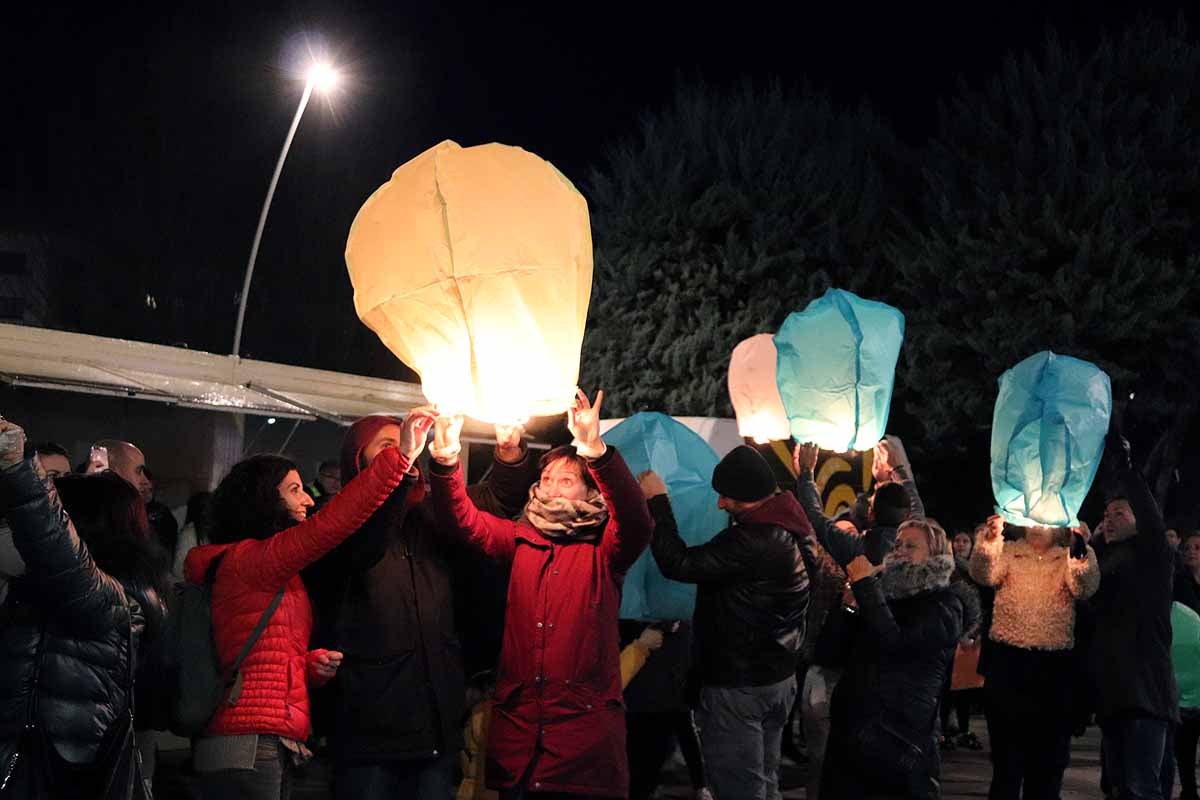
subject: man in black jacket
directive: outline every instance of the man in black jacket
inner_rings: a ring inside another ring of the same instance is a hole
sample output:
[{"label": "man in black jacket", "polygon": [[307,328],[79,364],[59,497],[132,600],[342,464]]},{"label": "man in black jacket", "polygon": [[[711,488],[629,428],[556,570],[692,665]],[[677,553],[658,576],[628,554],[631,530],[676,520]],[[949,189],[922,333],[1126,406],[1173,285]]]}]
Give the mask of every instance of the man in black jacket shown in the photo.
[{"label": "man in black jacket", "polygon": [[1166,526],[1144,479],[1129,465],[1128,446],[1116,432],[1110,432],[1106,457],[1113,472],[1112,489],[1103,520],[1104,540],[1094,544],[1101,570],[1100,588],[1090,601],[1095,615],[1095,630],[1089,659],[1097,692],[1097,713],[1103,732],[1103,752],[1107,774],[1120,797],[1141,800],[1167,800],[1172,772],[1172,752],[1168,744],[1171,725],[1179,722],[1177,689],[1171,662],[1171,620],[1174,556],[1166,536]]},{"label": "man in black jacket", "polygon": [[770,466],[755,449],[742,445],[729,453],[713,471],[712,485],[720,496],[719,506],[733,515],[737,523],[703,545],[688,548],[672,522],[665,485],[653,472],[643,476],[643,487],[657,523],[651,552],[663,574],[673,580],[698,584],[695,624],[695,664],[702,685],[698,712],[703,752],[710,785],[721,800],[741,798],[779,798],[778,778],[782,732],[797,692],[795,669],[804,638],[810,581],[796,540],[811,536],[812,529],[793,495],[778,492]]},{"label": "man in black jacket", "polygon": [[[320,616],[313,638],[344,652],[344,660],[333,685],[331,746],[335,763],[335,796],[368,800],[399,797],[442,800],[451,794],[453,769],[460,749],[465,697],[464,661],[474,669],[495,664],[503,625],[505,577],[474,554],[438,532],[422,480],[402,501],[388,499],[358,532],[305,575]],[[500,430],[496,458],[488,480],[468,490],[479,507],[508,518],[520,512],[535,477],[517,429]],[[341,476],[348,482],[383,450],[399,441],[400,420],[374,415],[355,422],[343,441]],[[458,636],[467,627],[467,637],[478,650],[467,653]]]}]

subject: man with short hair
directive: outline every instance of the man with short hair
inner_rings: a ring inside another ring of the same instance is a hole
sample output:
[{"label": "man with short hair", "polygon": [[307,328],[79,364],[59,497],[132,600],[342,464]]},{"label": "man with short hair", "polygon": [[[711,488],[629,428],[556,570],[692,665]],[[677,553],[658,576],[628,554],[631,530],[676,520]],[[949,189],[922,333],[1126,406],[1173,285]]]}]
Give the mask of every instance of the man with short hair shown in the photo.
[{"label": "man with short hair", "polygon": [[25,459],[37,455],[46,475],[53,480],[63,475],[70,474],[72,470],[69,453],[63,446],[51,441],[36,443],[27,443],[25,447]]},{"label": "man with short hair", "polygon": [[122,477],[139,491],[145,501],[149,502],[153,495],[153,485],[146,473],[146,458],[141,449],[131,443],[113,439],[105,439],[95,443],[94,448],[103,448],[107,449],[108,468]]},{"label": "man with short hair", "polygon": [[341,467],[339,461],[333,460],[326,460],[319,464],[316,477],[306,488],[310,496],[314,499],[317,510],[342,489]]},{"label": "man with short hair", "polygon": [[713,471],[712,486],[719,496],[718,506],[732,515],[736,523],[703,545],[688,548],[673,523],[665,483],[651,471],[641,481],[657,522],[651,553],[666,578],[699,585],[694,618],[697,668],[702,686],[698,714],[707,775],[718,800],[753,798],[779,799],[778,784],[782,734],[797,693],[796,664],[805,639],[810,579],[797,541],[812,536],[812,528],[794,495],[779,492],[770,466],[756,450],[743,444],[726,455]]},{"label": "man with short hair", "polygon": [[1127,445],[1114,428],[1109,434],[1105,457],[1112,472],[1110,490],[1102,524],[1104,540],[1093,543],[1101,571],[1100,588],[1091,600],[1095,623],[1089,663],[1097,691],[1097,716],[1102,729],[1105,772],[1120,797],[1135,800],[1168,800],[1173,774],[1173,752],[1169,745],[1171,726],[1179,722],[1178,693],[1171,661],[1174,552],[1166,538],[1166,525],[1143,477],[1131,466]]}]

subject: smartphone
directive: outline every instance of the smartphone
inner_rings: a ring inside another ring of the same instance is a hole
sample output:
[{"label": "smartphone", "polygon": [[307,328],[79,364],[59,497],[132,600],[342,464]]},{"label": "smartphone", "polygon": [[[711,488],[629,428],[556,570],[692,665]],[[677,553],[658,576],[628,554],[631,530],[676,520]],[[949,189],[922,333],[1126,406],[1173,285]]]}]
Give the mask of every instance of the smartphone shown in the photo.
[{"label": "smartphone", "polygon": [[109,463],[108,452],[106,447],[95,445],[91,447],[87,471],[90,474],[98,472],[102,472],[110,469]]}]

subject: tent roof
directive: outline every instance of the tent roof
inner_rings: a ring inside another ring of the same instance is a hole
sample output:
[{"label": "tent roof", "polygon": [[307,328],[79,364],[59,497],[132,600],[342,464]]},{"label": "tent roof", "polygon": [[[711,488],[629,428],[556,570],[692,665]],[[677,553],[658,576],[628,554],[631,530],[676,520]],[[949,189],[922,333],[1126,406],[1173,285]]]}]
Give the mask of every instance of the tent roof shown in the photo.
[{"label": "tent roof", "polygon": [[426,402],[418,384],[292,366],[153,344],[0,323],[0,382],[12,385],[159,401],[188,408],[312,420],[321,418],[344,426],[371,413],[401,414]]}]

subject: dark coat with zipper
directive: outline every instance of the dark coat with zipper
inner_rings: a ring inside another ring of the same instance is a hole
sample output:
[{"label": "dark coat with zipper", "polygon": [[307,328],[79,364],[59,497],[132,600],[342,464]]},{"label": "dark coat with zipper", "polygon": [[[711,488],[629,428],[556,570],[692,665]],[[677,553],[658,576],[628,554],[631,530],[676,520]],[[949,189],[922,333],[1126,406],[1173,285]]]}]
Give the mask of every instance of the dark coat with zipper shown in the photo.
[{"label": "dark coat with zipper", "polygon": [[35,720],[63,759],[75,765],[94,762],[104,733],[128,711],[130,660],[135,660],[144,637],[161,629],[165,609],[156,589],[141,582],[115,577],[98,568],[62,507],[52,482],[38,477],[31,459],[0,472],[0,503],[12,526],[13,540],[26,565],[26,573],[12,581],[9,595],[0,611],[0,765],[7,765],[26,722],[27,709],[36,707]]},{"label": "dark coat with zipper", "polygon": [[[329,639],[318,644],[343,651],[344,660],[333,683],[323,691],[331,693],[332,749],[338,764],[348,765],[428,758],[460,748],[465,707],[464,659],[460,633],[478,642],[503,630],[504,574],[482,568],[480,556],[438,529],[422,479],[406,499],[398,495],[385,503],[355,535],[332,553],[306,579],[321,586],[316,603]],[[534,479],[528,454],[519,464],[506,464],[497,460],[487,480],[468,491],[479,506],[507,518],[519,513]],[[383,424],[397,424],[392,418],[374,417],[358,422],[347,435],[342,458],[343,481],[358,473],[359,453]],[[473,617],[456,620],[464,599],[480,606]]]},{"label": "dark coat with zipper", "polygon": [[794,496],[781,492],[738,518],[738,522],[703,545],[688,548],[677,532],[666,495],[651,498],[650,503],[658,522],[652,544],[653,557],[666,578],[698,585],[695,615],[695,667],[704,686],[744,687],[772,685],[794,675],[805,639],[810,580],[797,541],[811,537],[813,530]]},{"label": "dark coat with zipper", "polygon": [[[849,638],[843,675],[832,698],[830,739],[823,773],[822,796],[831,798],[888,797],[939,797],[938,780],[940,763],[933,733],[940,697],[965,625],[978,625],[978,617],[964,621],[966,610],[960,593],[946,584],[899,599],[886,600],[879,580],[873,577],[859,580],[852,585],[858,608],[845,632]],[[877,723],[921,751],[918,768],[905,775],[895,774],[890,784],[875,780],[859,767],[856,735]]]}]

